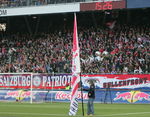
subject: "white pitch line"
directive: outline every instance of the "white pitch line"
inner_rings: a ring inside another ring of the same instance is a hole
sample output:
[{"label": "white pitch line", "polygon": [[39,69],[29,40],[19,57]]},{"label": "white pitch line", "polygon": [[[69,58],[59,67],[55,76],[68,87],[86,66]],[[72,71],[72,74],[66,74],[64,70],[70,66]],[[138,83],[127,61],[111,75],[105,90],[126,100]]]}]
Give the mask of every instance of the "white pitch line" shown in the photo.
[{"label": "white pitch line", "polygon": [[142,114],[149,114],[150,112],[136,112],[134,113],[124,113],[116,114],[104,115],[95,115],[93,116],[106,117],[118,116],[125,115],[135,115],[139,114],[137,115]]},{"label": "white pitch line", "polygon": [[[9,112],[0,112],[0,114],[3,114],[14,115],[12,114],[17,115],[33,115],[38,116],[36,115],[45,116],[67,116],[67,114],[48,114],[34,113],[23,113]],[[123,113],[117,114],[103,115],[95,115],[93,116],[106,117],[119,116],[120,116],[123,115],[121,116],[128,115],[135,115],[139,114],[137,115],[142,114],[149,114],[150,112],[137,112],[133,113]],[[75,115],[78,116],[83,116],[81,115]]]},{"label": "white pitch line", "polygon": [[[59,107],[56,105],[55,105],[52,107],[49,105],[42,105],[44,106],[36,105],[32,105],[33,108],[62,108],[61,106]],[[31,106],[28,105],[10,105],[8,106],[11,107],[9,106],[14,107],[27,107],[27,108]],[[9,105],[6,105],[2,105],[4,104],[0,105],[1,107],[4,106],[5,107]]]},{"label": "white pitch line", "polygon": [[14,115],[12,114],[17,115],[33,115],[38,116],[36,115],[45,116],[51,116],[49,115],[56,116],[66,116],[66,114],[48,114],[34,113],[23,113],[9,112],[0,112],[0,114],[7,114],[11,115],[9,114]]}]

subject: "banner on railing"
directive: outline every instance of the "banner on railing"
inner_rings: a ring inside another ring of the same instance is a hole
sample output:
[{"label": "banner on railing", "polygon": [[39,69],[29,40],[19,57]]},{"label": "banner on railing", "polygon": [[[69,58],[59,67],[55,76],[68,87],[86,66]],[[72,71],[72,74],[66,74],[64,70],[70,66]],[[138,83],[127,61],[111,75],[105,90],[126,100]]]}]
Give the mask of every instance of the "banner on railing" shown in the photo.
[{"label": "banner on railing", "polygon": [[[49,74],[33,74],[33,76],[30,74],[0,74],[0,87],[5,88],[22,88],[27,89],[31,88],[31,83],[32,85],[32,88],[39,89],[69,89],[66,87],[70,86],[71,78],[71,74],[53,74],[55,75]],[[111,75],[83,75],[81,76],[83,88],[88,88],[89,86],[88,81],[90,80],[94,80],[95,82],[96,89],[107,88],[126,89],[137,89],[141,88],[150,89],[150,75],[146,74],[130,75],[125,74],[121,75],[115,75],[109,74]],[[32,80],[32,83],[31,82]]]},{"label": "banner on railing", "polygon": [[26,89],[31,88],[31,80],[32,82],[32,88],[45,89],[64,89],[70,85],[71,77],[71,75],[69,74],[59,74],[55,75],[47,74],[34,74],[32,77],[31,74],[0,74],[0,87],[9,88],[22,88]]},{"label": "banner on railing", "polygon": [[57,74],[53,75],[49,74],[36,74],[38,75],[33,75],[33,88],[48,89],[64,89],[69,86],[70,86],[71,80],[71,75],[69,74]]},{"label": "banner on railing", "polygon": [[146,88],[146,89],[150,88],[150,75],[146,74],[130,75],[125,74],[115,75],[109,74],[111,75],[82,75],[83,79],[82,77],[83,87],[87,87],[89,86],[88,81],[92,79],[93,80],[95,81],[96,88],[110,88],[125,89],[129,89]]},{"label": "banner on railing", "polygon": [[31,86],[31,74],[0,74],[0,87],[7,88],[30,88]]}]

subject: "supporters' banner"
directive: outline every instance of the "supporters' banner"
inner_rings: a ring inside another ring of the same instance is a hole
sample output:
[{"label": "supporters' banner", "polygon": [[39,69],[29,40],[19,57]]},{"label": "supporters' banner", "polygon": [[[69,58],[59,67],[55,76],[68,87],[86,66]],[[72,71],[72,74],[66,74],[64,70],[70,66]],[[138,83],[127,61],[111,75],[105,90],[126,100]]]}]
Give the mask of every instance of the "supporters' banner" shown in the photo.
[{"label": "supporters' banner", "polygon": [[64,89],[68,87],[69,85],[70,87],[71,81],[71,77],[73,77],[69,74],[58,74],[54,75],[48,74],[36,74],[38,75],[34,75],[33,78],[33,88],[48,89]]},{"label": "supporters' banner", "polygon": [[71,79],[71,75],[69,74],[59,74],[55,75],[47,74],[34,74],[33,77],[31,75],[32,74],[0,74],[0,87],[9,88],[22,88],[26,89],[31,88],[31,77],[32,77],[32,86],[33,88],[48,89],[64,89],[70,85]]},{"label": "supporters' banner", "polygon": [[[115,75],[109,74],[111,75],[83,75],[81,76],[82,80],[83,84],[82,82],[84,88],[88,88],[89,86],[88,81],[92,79],[95,81],[96,89],[106,88],[109,86],[110,88],[125,89],[141,89],[145,88],[146,89],[150,89],[150,75],[146,74],[132,75],[123,74],[125,75]],[[50,74],[33,74],[33,82],[32,84],[34,89],[67,89],[69,85],[70,87],[71,82],[71,78],[72,78],[71,74],[58,74],[54,75]],[[31,88],[31,78],[32,78],[31,74],[0,74],[0,87],[3,88],[20,88],[27,89]]]},{"label": "supporters' banner", "polygon": [[30,88],[31,86],[31,74],[0,74],[0,87],[9,88]]},{"label": "supporters' banner", "polygon": [[93,80],[95,81],[96,88],[106,88],[111,87],[109,88],[125,89],[131,89],[142,88],[146,88],[146,89],[150,88],[150,75],[146,74],[132,75],[122,74],[124,75],[115,75],[109,74],[111,75],[82,75],[83,88],[84,87],[89,87],[88,81],[92,79]]}]

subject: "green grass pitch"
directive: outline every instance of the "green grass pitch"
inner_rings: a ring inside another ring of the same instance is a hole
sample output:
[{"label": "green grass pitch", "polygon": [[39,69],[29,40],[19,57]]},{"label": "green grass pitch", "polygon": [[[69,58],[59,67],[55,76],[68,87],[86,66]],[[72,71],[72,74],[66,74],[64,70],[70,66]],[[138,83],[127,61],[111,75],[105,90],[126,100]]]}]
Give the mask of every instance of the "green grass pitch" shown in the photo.
[{"label": "green grass pitch", "polygon": [[[69,106],[71,104],[67,103],[54,103],[56,102],[50,103],[33,103],[33,104],[17,102],[0,102],[0,117],[70,117],[68,116]],[[98,103],[94,104],[95,111],[95,115],[92,117],[150,117],[150,104],[103,104]],[[79,109],[76,117],[82,117],[81,104],[79,104]],[[86,117],[86,104],[84,104],[85,115]]]}]

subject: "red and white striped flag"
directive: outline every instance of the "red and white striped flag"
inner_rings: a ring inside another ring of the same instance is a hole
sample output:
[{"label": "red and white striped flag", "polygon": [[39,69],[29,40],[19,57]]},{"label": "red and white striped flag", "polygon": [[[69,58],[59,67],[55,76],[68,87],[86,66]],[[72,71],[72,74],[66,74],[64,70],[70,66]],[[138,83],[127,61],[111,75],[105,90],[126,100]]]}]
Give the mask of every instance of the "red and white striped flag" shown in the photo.
[{"label": "red and white striped flag", "polygon": [[106,25],[110,28],[108,29],[113,29],[115,27],[116,23],[116,21],[114,21],[110,22],[106,23]]},{"label": "red and white striped flag", "polygon": [[73,54],[72,63],[72,78],[71,85],[72,89],[71,94],[71,102],[70,106],[69,115],[72,116],[76,115],[76,114],[78,110],[78,97],[77,99],[78,91],[78,84],[80,80],[80,71],[81,73],[80,67],[80,63],[79,48],[78,39],[77,28],[76,13],[74,16],[74,27],[73,42],[73,48],[72,50]]}]

